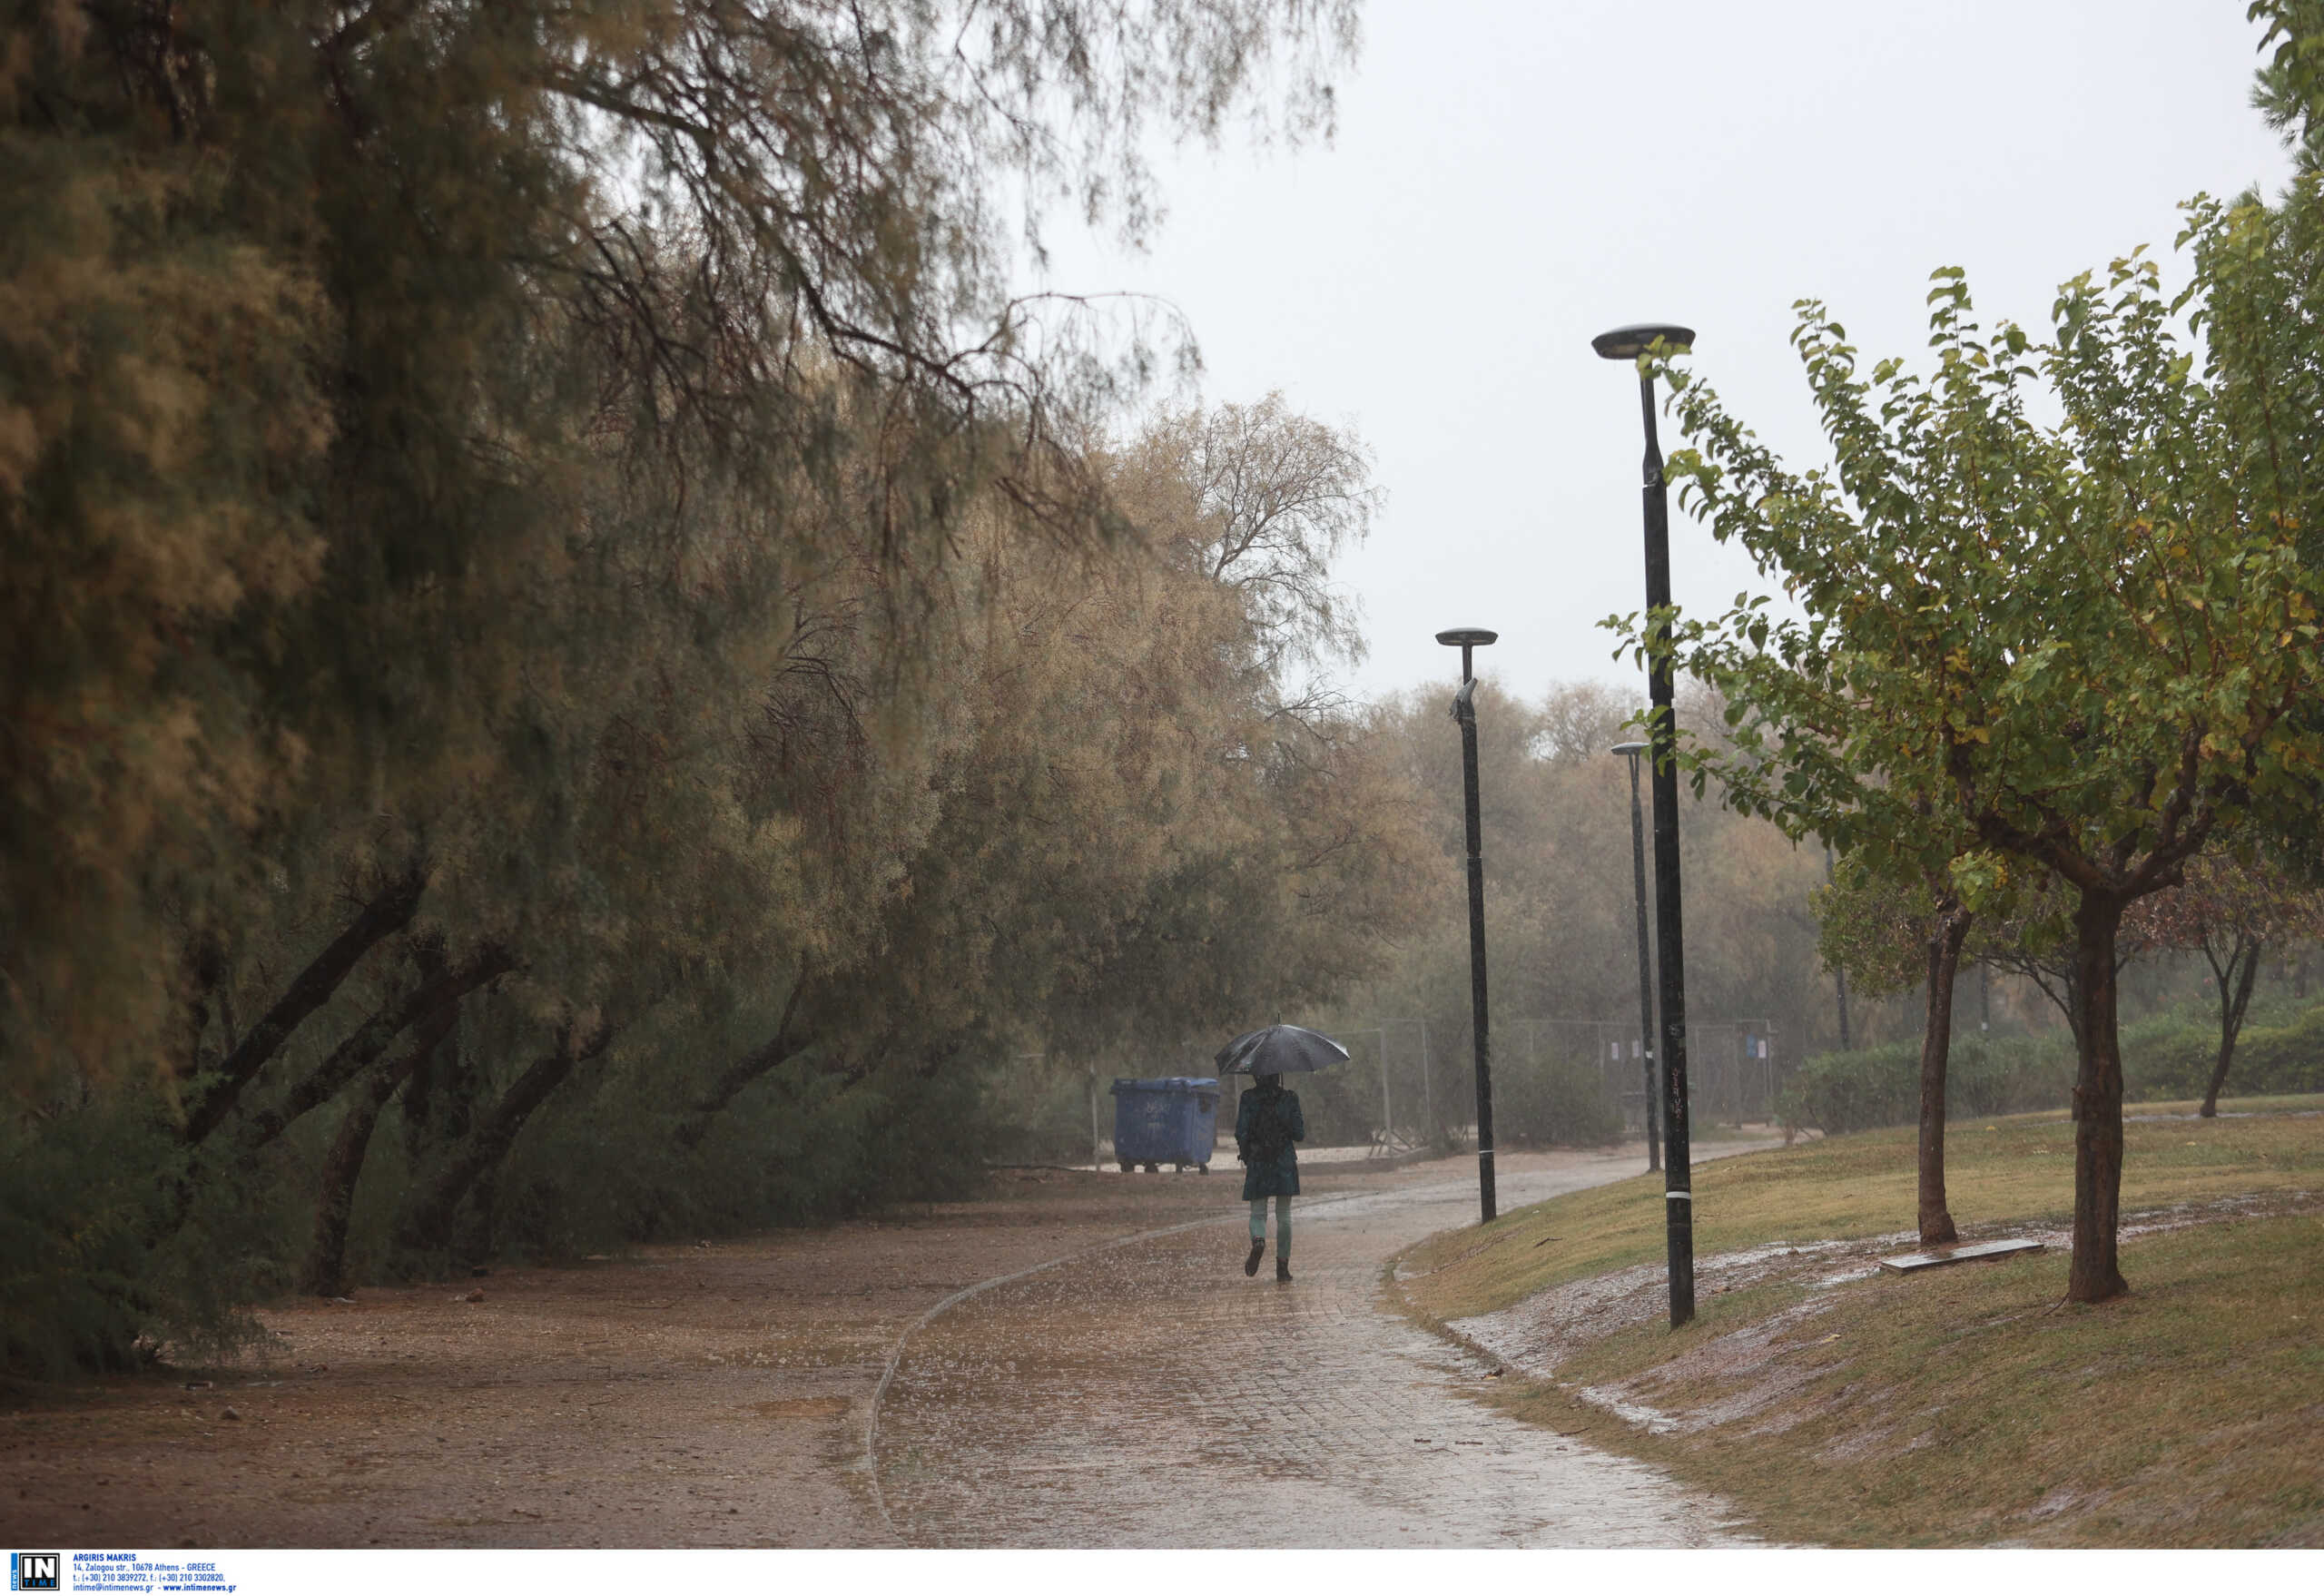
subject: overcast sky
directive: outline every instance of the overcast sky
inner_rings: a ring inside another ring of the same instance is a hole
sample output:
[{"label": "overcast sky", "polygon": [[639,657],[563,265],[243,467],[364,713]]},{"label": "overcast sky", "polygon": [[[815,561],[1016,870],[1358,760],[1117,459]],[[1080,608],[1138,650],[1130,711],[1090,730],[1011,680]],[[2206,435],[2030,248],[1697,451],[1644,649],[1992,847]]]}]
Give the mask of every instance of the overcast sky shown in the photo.
[{"label": "overcast sky", "polygon": [[[1789,460],[1823,458],[1789,334],[1797,298],[1824,299],[1867,356],[1925,353],[1927,276],[1939,264],[1965,266],[1981,318],[2044,326],[2057,283],[2143,242],[2168,255],[2181,198],[2283,182],[2289,158],[2247,103],[2259,35],[2240,0],[1541,0],[1538,4],[1373,0],[1332,145],[1270,156],[1236,143],[1163,162],[1168,218],[1142,257],[1055,229],[1051,287],[1157,293],[1185,311],[1201,345],[1206,399],[1251,400],[1279,388],[1300,410],[1354,428],[1373,447],[1388,502],[1368,545],[1341,569],[1364,607],[1372,652],[1354,685],[1372,695],[1458,674],[1433,633],[1460,624],[1502,633],[1479,660],[1518,692],[1589,676],[1644,689],[1596,621],[1642,605],[1635,379],[1588,347],[1607,326],[1667,319],[1699,330],[1695,367]],[[1673,507],[1675,596],[1689,608],[1721,606],[1755,576]]]}]

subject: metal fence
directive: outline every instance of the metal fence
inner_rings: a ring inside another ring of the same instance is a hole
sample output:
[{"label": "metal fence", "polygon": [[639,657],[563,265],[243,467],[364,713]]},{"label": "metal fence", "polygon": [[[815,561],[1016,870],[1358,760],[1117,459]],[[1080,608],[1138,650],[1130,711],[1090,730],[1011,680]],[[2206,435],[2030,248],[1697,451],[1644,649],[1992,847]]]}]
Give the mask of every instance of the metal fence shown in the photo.
[{"label": "metal fence", "polygon": [[[1474,1124],[1473,1076],[1468,1025],[1407,1016],[1334,1026],[1333,1032],[1353,1055],[1347,1067],[1298,1082],[1315,1145],[1362,1145],[1367,1138],[1384,1152],[1432,1145],[1447,1133],[1462,1138]],[[1554,1064],[1596,1078],[1608,1108],[1619,1109],[1626,1135],[1640,1138],[1645,1131],[1646,1076],[1636,1021],[1536,1017],[1496,1020],[1496,1079],[1513,1089],[1520,1083],[1501,1074]],[[1696,1127],[1772,1122],[1777,1093],[1790,1064],[1781,1036],[1763,1019],[1695,1020],[1689,1027],[1689,1100]],[[1105,1089],[1116,1073],[1210,1075],[1215,1071],[1208,1043],[1191,1042],[1137,1059],[1136,1068],[1088,1069],[1086,1134],[1059,1126],[1059,1136],[1083,1148],[1111,1143],[1113,1101]],[[1239,1084],[1222,1082],[1221,1130],[1230,1129]],[[1060,1089],[1029,1083],[1041,1097]]]},{"label": "metal fence", "polygon": [[[1463,1123],[1473,1118],[1473,1087],[1467,1028],[1409,1020],[1385,1020],[1350,1029],[1342,1038],[1356,1052],[1355,1066],[1374,1081],[1366,1088],[1380,1098],[1374,1115],[1397,1136],[1422,1140],[1441,1122]],[[1790,1062],[1777,1029],[1764,1018],[1691,1021],[1688,1036],[1689,1100],[1694,1124],[1771,1123],[1777,1098]],[[1608,1102],[1620,1108],[1628,1134],[1644,1135],[1647,1085],[1642,1044],[1634,1021],[1537,1017],[1497,1020],[1495,1061],[1534,1068],[1551,1060],[1594,1069]]]}]

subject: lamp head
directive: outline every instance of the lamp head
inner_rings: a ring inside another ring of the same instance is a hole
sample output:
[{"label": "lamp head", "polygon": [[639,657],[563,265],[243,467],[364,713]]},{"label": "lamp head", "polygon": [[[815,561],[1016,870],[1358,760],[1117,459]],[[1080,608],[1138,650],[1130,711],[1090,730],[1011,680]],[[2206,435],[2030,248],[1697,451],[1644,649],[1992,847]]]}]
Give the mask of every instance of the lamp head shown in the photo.
[{"label": "lamp head", "polygon": [[1610,752],[1621,755],[1634,756],[1647,752],[1651,744],[1644,742],[1627,742],[1613,746]]},{"label": "lamp head", "polygon": [[1497,642],[1498,633],[1489,629],[1470,627],[1448,629],[1435,634],[1436,641],[1444,645],[1459,647],[1462,651],[1462,679],[1465,684],[1472,675],[1472,652],[1474,647]]},{"label": "lamp head", "polygon": [[1592,349],[1602,358],[1610,360],[1634,360],[1659,338],[1675,352],[1689,352],[1695,340],[1694,330],[1675,324],[1642,323],[1616,328],[1592,339]]}]

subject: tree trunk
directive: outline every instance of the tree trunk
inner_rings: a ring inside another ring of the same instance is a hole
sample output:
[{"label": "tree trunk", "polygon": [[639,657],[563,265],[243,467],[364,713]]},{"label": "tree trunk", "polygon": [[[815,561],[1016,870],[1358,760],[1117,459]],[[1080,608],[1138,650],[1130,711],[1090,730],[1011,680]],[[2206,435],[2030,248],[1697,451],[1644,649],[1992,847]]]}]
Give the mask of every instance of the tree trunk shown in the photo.
[{"label": "tree trunk", "polygon": [[[459,1051],[460,1028],[456,1009],[451,1030],[418,1063],[404,1089],[401,1111],[406,1155],[410,1167],[420,1167],[438,1148],[456,1141],[468,1131],[467,1100],[444,1090],[448,1085],[455,1091],[466,1084],[461,1076]],[[415,946],[414,959],[423,980],[432,980],[442,973],[447,961],[439,941]]]},{"label": "tree trunk", "polygon": [[2078,1071],[2073,1097],[2075,1131],[2075,1193],[2072,1257],[2066,1300],[2088,1303],[2105,1301],[2129,1289],[2118,1268],[2117,1239],[2123,1144],[2122,1105],[2123,1088],[2117,1023],[2116,936],[2125,903],[2116,894],[2083,889],[2074,917],[2076,931],[2074,995],[2079,1013],[2077,1031]]},{"label": "tree trunk", "polygon": [[2238,934],[2224,970],[2213,963],[2221,1006],[2221,1040],[2217,1057],[2199,1113],[2201,1118],[2215,1118],[2218,1098],[2230,1067],[2233,1052],[2253,990],[2257,968],[2263,951],[2264,942]]},{"label": "tree trunk", "polygon": [[379,1069],[351,1102],[320,1172],[313,1235],[299,1278],[299,1290],[319,1297],[342,1295],[345,1284],[345,1245],[353,1197],[379,1117],[394,1094],[450,1030],[458,1012],[457,1005],[448,1005],[426,1020],[409,1049]]},{"label": "tree trunk", "polygon": [[615,1032],[611,1023],[601,1022],[590,1038],[576,1047],[569,1029],[560,1030],[554,1049],[532,1063],[506,1091],[461,1147],[421,1187],[409,1201],[394,1232],[395,1246],[408,1251],[439,1254],[448,1247],[452,1221],[461,1199],[479,1177],[500,1164],[528,1118],[579,1064],[603,1053]]},{"label": "tree trunk", "polygon": [[450,1250],[456,1262],[469,1266],[481,1266],[492,1256],[497,1185],[502,1167],[496,1165],[479,1174],[456,1211],[450,1228]]},{"label": "tree trunk", "polygon": [[195,1098],[181,1135],[187,1145],[198,1145],[218,1127],[247,1085],[309,1015],[330,999],[363,955],[385,938],[405,928],[416,912],[426,885],[425,869],[416,861],[375,896],[340,935],[294,979],[286,991],[220,1063],[218,1079]]},{"label": "tree trunk", "polygon": [[[401,1000],[380,1009],[288,1094],[282,1103],[251,1117],[239,1139],[236,1157],[249,1161],[304,1114],[333,1096],[370,1065],[404,1030],[444,1008],[455,1007],[462,996],[517,966],[512,957],[497,948],[487,948],[433,982],[426,982]],[[182,1225],[193,1205],[201,1168],[191,1160],[175,1179],[171,1201],[159,1211],[148,1230],[148,1243],[155,1246]]]},{"label": "tree trunk", "polygon": [[773,1037],[767,1043],[735,1060],[694,1106],[675,1134],[680,1147],[689,1152],[698,1146],[713,1121],[745,1088],[812,1045],[812,1039],[793,1042],[789,1035],[804,979],[794,983]]},{"label": "tree trunk", "polygon": [[[183,952],[183,965],[188,991],[184,1013],[184,1030],[181,1050],[173,1062],[172,1073],[180,1080],[192,1081],[207,1067],[204,1052],[212,1019],[213,1001],[223,1002],[229,970],[223,950],[213,934],[204,932],[190,940]],[[236,1045],[229,1018],[220,1054],[231,1053]]]},{"label": "tree trunk", "polygon": [[1953,1000],[1960,954],[1974,916],[1957,904],[1941,904],[1937,931],[1926,942],[1928,1001],[1920,1065],[1917,1224],[1920,1242],[1926,1246],[1957,1240],[1957,1231],[1947,1205],[1945,1173],[1945,1147],[1947,1114],[1946,1093]]},{"label": "tree trunk", "polygon": [[468,993],[517,967],[512,955],[497,946],[487,946],[419,985],[403,998],[383,1006],[287,1094],[282,1103],[253,1116],[241,1141],[244,1153],[253,1152],[271,1142],[301,1116],[333,1097],[382,1053],[405,1030],[443,1009],[452,1008]]},{"label": "tree trunk", "polygon": [[795,1059],[814,1045],[812,1039],[788,1043],[780,1036],[736,1060],[693,1107],[675,1132],[675,1141],[688,1152],[697,1147],[716,1118],[744,1089],[788,1060]]}]

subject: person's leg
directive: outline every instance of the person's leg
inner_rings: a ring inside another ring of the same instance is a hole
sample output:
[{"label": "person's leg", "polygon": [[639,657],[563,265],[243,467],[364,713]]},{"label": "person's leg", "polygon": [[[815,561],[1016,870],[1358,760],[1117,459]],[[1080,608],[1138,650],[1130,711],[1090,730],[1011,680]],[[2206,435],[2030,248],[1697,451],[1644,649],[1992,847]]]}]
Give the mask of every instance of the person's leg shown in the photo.
[{"label": "person's leg", "polygon": [[1264,1196],[1249,1201],[1251,1245],[1244,1265],[1244,1272],[1247,1276],[1255,1275],[1265,1249],[1265,1222],[1266,1200]]},{"label": "person's leg", "polygon": [[1287,1262],[1291,1249],[1292,1229],[1292,1197],[1288,1194],[1278,1194],[1275,1198],[1275,1248],[1278,1260]]}]

